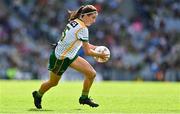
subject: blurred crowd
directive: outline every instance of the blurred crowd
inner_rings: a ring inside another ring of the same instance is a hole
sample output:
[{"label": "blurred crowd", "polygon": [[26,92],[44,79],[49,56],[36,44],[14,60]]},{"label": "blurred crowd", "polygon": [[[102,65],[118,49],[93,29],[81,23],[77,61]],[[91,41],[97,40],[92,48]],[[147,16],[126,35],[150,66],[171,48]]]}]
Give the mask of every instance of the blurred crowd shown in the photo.
[{"label": "blurred crowd", "polygon": [[[48,72],[47,68],[49,55],[52,49],[51,48],[50,43],[54,43],[58,41],[62,31],[67,23],[67,10],[74,10],[85,4],[92,4],[98,9],[99,15],[95,23],[89,28],[90,36],[90,43],[97,45],[105,45],[111,50],[111,59],[106,63],[102,64],[95,62],[93,58],[85,56],[82,49],[79,51],[79,55],[87,59],[94,67],[103,80],[137,80],[160,81],[180,81],[180,0],[1,0],[0,3],[0,78],[7,79],[43,79],[48,77]],[[73,73],[68,74],[73,76]]]}]

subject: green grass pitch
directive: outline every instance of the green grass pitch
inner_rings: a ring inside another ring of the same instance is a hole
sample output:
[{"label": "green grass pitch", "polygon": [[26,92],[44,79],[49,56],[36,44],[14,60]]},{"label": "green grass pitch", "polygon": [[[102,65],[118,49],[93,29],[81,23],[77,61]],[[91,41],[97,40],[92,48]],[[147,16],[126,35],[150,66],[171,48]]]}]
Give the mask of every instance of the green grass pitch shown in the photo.
[{"label": "green grass pitch", "polygon": [[120,82],[122,81],[116,82],[95,82],[91,88],[90,95],[94,100],[101,105],[97,108],[92,108],[88,106],[84,105],[79,105],[78,100],[81,93],[82,82],[60,82],[59,85],[47,92],[43,98],[43,104],[42,102],[43,110],[38,110],[34,108],[31,92],[34,90],[38,89],[42,81],[10,81],[0,80],[0,114],[4,113],[19,114],[25,113],[32,114],[54,114],[60,113],[58,114],[67,113],[102,113],[100,114],[108,113],[112,113],[116,114],[123,113],[121,114],[132,113],[160,113],[164,114],[174,113],[180,114],[180,83],[160,82]]}]

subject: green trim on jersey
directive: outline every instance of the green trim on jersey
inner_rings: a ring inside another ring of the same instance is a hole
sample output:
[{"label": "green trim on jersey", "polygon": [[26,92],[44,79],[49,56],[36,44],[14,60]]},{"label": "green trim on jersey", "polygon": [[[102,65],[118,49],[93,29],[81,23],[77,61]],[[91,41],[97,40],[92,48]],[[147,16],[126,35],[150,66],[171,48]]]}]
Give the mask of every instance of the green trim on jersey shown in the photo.
[{"label": "green trim on jersey", "polygon": [[72,60],[68,58],[65,58],[61,60],[56,58],[54,49],[51,54],[49,59],[49,63],[48,70],[49,70],[56,74],[60,76],[66,71],[69,66],[78,56],[77,54]]},{"label": "green trim on jersey", "polygon": [[88,42],[89,40],[84,39],[80,38],[79,40],[80,40],[84,42]]}]

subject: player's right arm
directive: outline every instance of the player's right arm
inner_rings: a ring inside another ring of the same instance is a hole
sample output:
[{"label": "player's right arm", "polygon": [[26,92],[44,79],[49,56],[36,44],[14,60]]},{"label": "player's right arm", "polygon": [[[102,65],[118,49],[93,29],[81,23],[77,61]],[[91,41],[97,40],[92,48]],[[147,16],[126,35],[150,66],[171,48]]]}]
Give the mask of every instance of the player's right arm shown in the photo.
[{"label": "player's right arm", "polygon": [[77,34],[77,38],[83,42],[83,45],[82,46],[84,51],[86,55],[95,57],[99,57],[103,59],[103,58],[107,58],[108,56],[108,54],[103,53],[99,53],[95,51],[96,46],[93,45],[88,42],[89,40],[89,36],[88,29],[86,28],[83,28],[79,29],[77,33],[75,34]]},{"label": "player's right arm", "polygon": [[83,49],[86,55],[95,57],[106,58],[108,57],[108,54],[103,53],[99,53],[89,47],[92,45],[87,42],[83,42]]}]

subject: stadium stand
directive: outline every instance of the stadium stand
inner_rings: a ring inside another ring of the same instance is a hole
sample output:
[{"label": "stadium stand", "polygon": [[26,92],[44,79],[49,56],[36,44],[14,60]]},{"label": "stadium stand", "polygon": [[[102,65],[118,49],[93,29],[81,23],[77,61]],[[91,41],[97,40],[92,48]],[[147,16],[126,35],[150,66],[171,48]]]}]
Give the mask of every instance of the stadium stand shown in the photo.
[{"label": "stadium stand", "polygon": [[[108,63],[102,64],[95,62],[92,58],[85,56],[82,50],[80,50],[79,54],[84,57],[94,66],[102,80],[130,80],[165,81],[180,81],[180,1],[176,0],[108,0],[1,0],[0,3],[0,79],[43,79],[47,78],[48,74],[47,66],[48,62],[48,58],[51,50],[49,43],[53,43],[57,42],[61,33],[67,22],[67,10],[73,10],[84,4],[92,4],[99,10],[99,15],[95,24],[90,27],[90,43],[97,45],[105,45],[111,50],[111,58]],[[69,71],[67,75],[74,75],[73,71]]]}]

